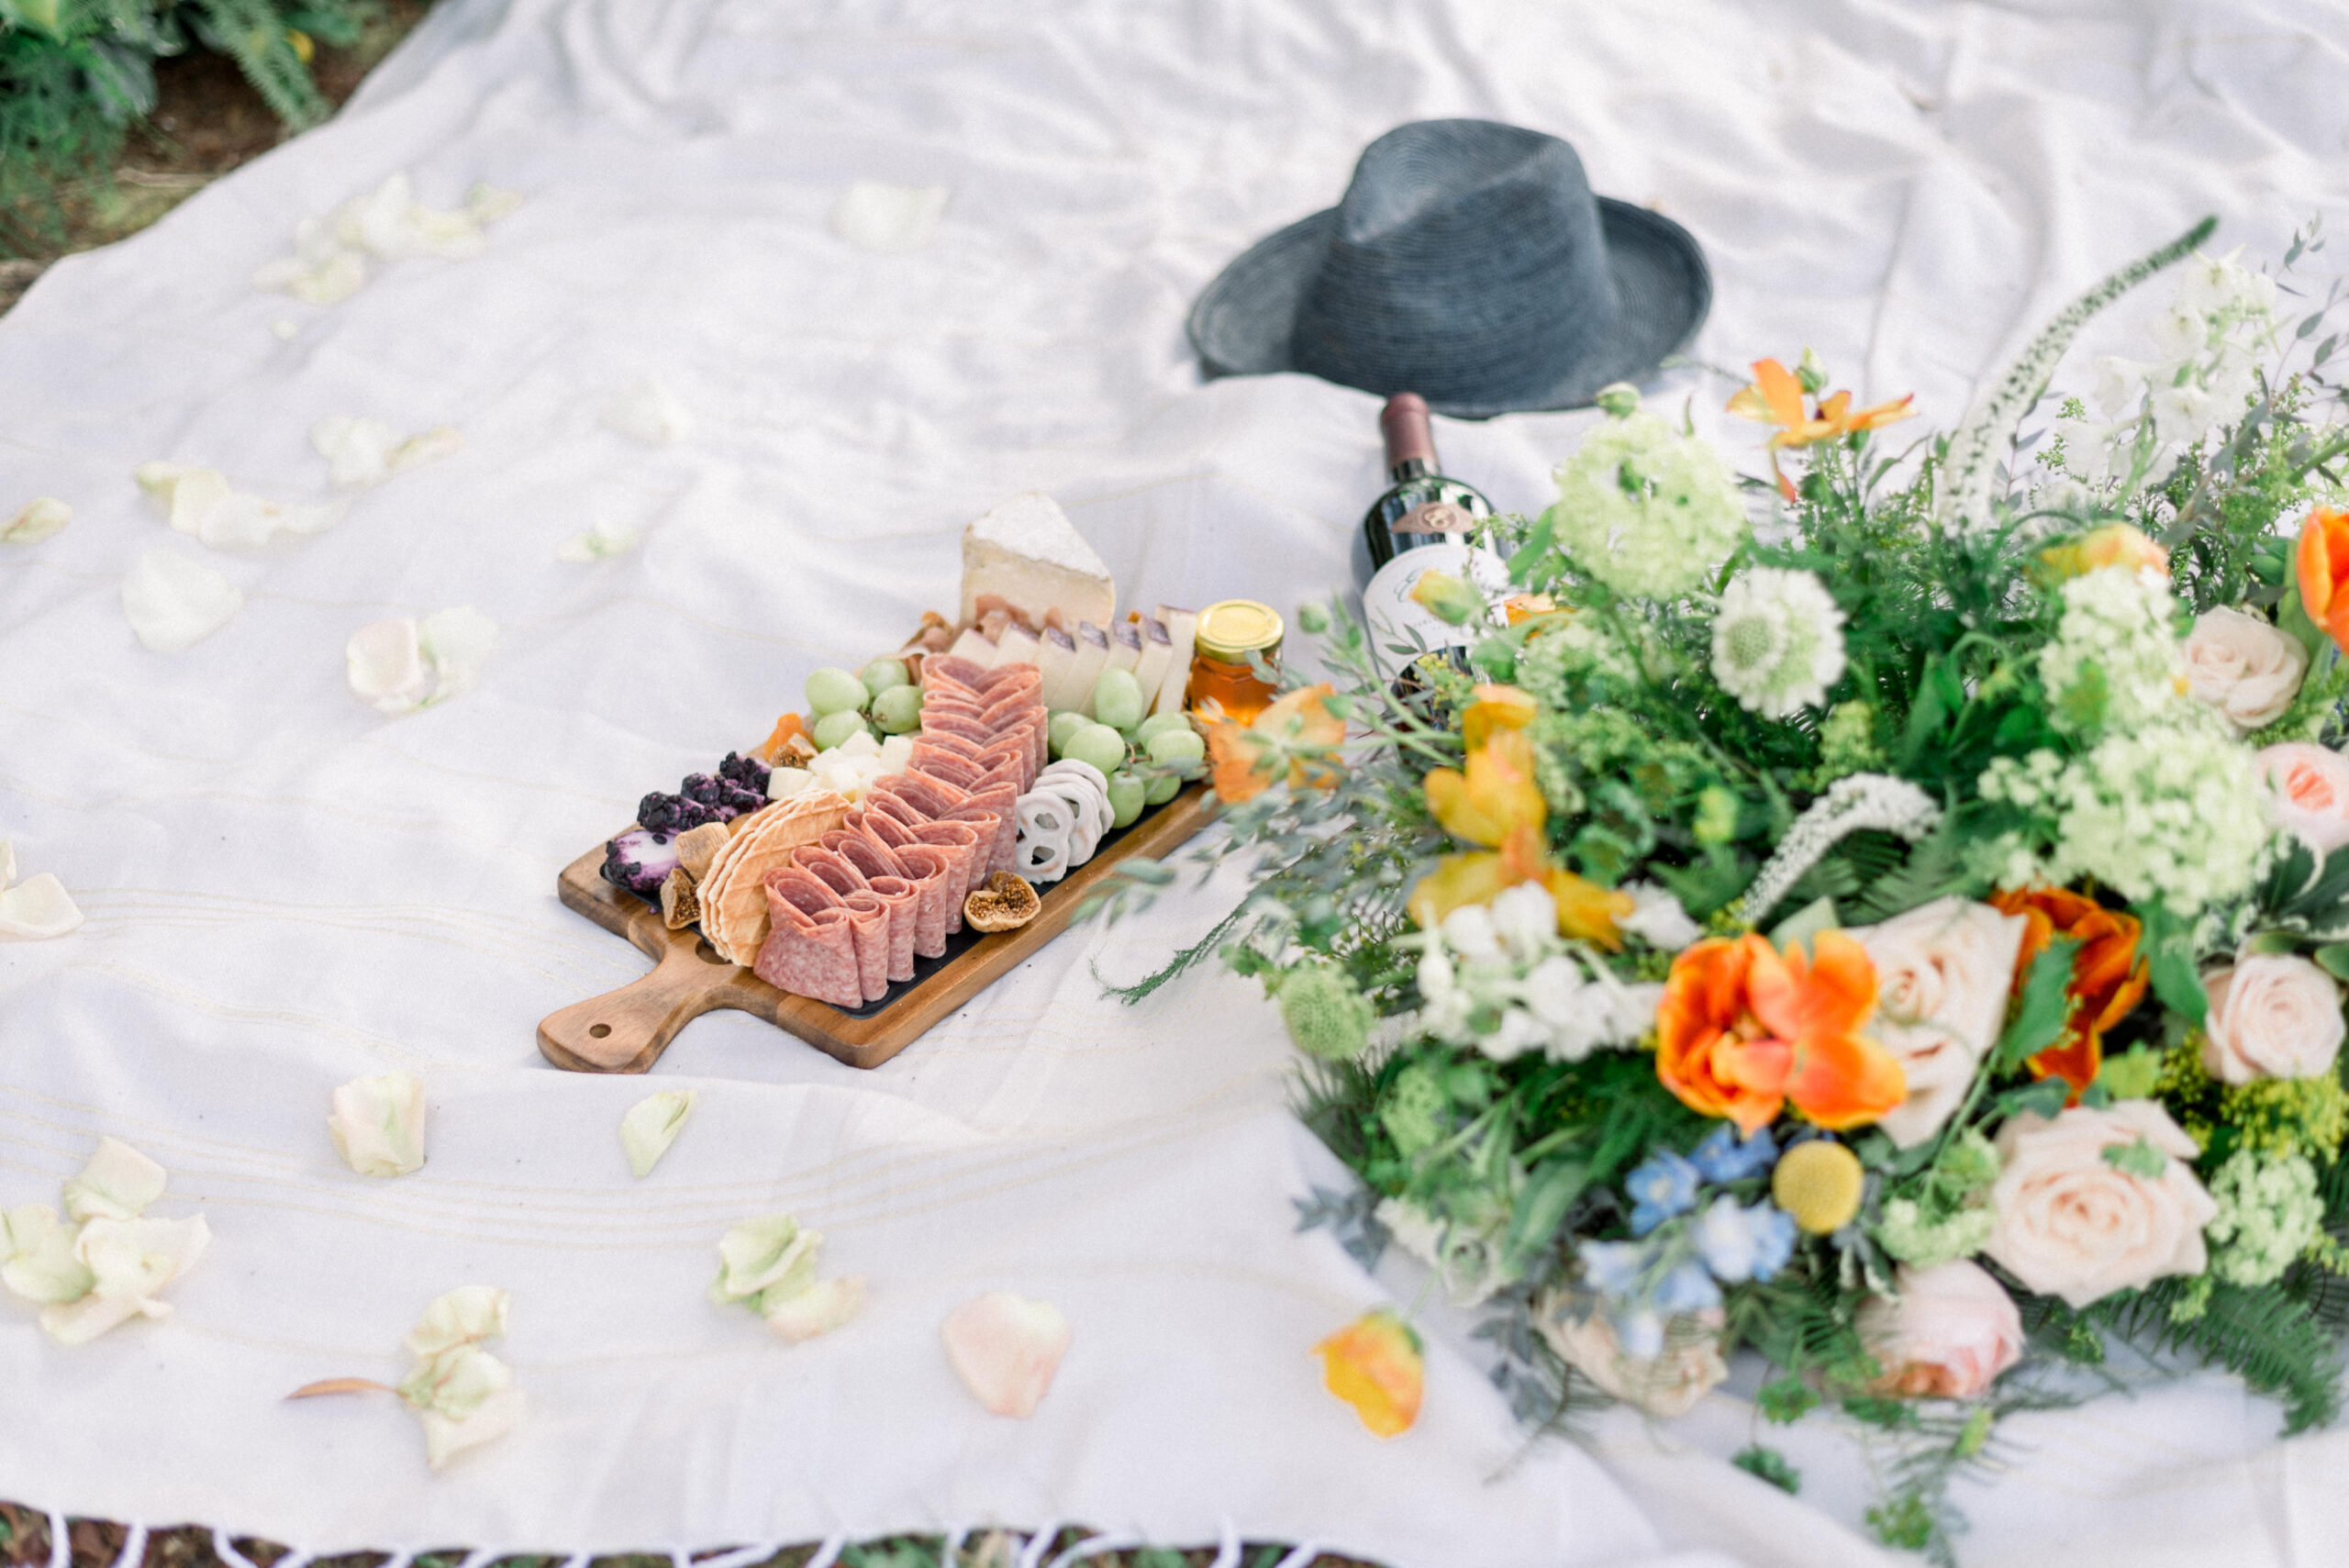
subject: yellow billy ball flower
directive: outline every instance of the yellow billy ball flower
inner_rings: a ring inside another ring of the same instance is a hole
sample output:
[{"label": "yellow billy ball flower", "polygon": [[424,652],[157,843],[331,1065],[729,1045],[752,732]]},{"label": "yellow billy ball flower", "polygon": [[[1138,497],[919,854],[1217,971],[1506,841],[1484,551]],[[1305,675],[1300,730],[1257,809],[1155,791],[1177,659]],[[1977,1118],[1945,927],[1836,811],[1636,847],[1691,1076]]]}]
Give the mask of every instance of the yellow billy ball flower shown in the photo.
[{"label": "yellow billy ball flower", "polygon": [[1772,1196],[1778,1207],[1788,1213],[1801,1230],[1817,1236],[1831,1233],[1851,1221],[1858,1212],[1863,1196],[1864,1173],[1859,1161],[1845,1145],[1823,1140],[1815,1140],[1796,1145],[1779,1159],[1772,1178]]}]

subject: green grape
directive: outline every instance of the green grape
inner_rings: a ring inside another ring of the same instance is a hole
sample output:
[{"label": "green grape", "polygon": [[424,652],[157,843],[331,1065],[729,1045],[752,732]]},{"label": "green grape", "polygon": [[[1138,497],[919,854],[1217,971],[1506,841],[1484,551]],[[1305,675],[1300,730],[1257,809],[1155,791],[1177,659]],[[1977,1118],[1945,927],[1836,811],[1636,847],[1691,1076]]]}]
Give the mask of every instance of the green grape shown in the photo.
[{"label": "green grape", "polygon": [[1186,729],[1163,731],[1149,740],[1147,749],[1151,760],[1163,767],[1178,768],[1187,766],[1194,768],[1204,760],[1206,749],[1204,741],[1194,730]]},{"label": "green grape", "polygon": [[909,683],[885,689],[874,695],[872,706],[872,716],[881,731],[888,736],[907,733],[919,728],[923,699],[922,689]]},{"label": "green grape", "polygon": [[1113,828],[1123,828],[1137,820],[1146,805],[1147,788],[1143,781],[1131,773],[1121,771],[1111,775],[1108,781],[1108,795],[1113,812]]},{"label": "green grape", "polygon": [[1141,721],[1137,731],[1138,740],[1145,745],[1160,733],[1176,730],[1190,730],[1191,725],[1188,717],[1179,712],[1152,714]]},{"label": "green grape", "polygon": [[1099,722],[1119,731],[1130,730],[1141,722],[1147,711],[1147,702],[1139,682],[1130,671],[1107,668],[1098,677],[1093,692],[1092,706],[1094,716]]},{"label": "green grape", "polygon": [[818,717],[843,712],[854,712],[862,708],[870,698],[863,682],[848,671],[835,667],[817,669],[807,677],[805,689],[810,709]]},{"label": "green grape", "polygon": [[828,713],[817,720],[812,730],[812,737],[819,751],[835,748],[860,733],[869,733],[869,728],[863,717],[852,709]]},{"label": "green grape", "polygon": [[1173,798],[1183,788],[1184,779],[1172,773],[1154,775],[1147,785],[1145,799],[1149,806],[1163,805]]},{"label": "green grape", "polygon": [[892,658],[880,658],[868,662],[859,673],[859,680],[872,697],[877,699],[884,692],[911,684],[911,675],[906,662]]},{"label": "green grape", "polygon": [[1107,775],[1122,769],[1128,759],[1128,749],[1125,740],[1114,729],[1103,724],[1089,722],[1069,739],[1063,751],[1065,756],[1088,762]]},{"label": "green grape", "polygon": [[1073,710],[1065,710],[1052,714],[1049,723],[1048,734],[1051,754],[1055,760],[1063,757],[1068,740],[1078,731],[1091,726],[1092,722],[1083,713]]}]

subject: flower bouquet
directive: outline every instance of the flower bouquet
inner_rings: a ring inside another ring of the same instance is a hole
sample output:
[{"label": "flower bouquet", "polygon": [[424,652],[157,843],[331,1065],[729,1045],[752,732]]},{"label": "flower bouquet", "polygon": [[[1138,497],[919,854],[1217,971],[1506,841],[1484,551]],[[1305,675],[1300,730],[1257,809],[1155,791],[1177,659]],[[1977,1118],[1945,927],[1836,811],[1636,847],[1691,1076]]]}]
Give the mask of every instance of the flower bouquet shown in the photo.
[{"label": "flower bouquet", "polygon": [[[2342,1077],[2349,878],[2349,512],[2334,510],[2346,453],[2322,296],[2288,320],[2310,234],[2272,278],[2199,252],[2209,224],[2110,279],[2063,314],[1952,434],[1894,444],[1908,400],[1861,409],[1813,363],[1762,362],[1727,407],[1764,427],[1766,476],[1739,480],[1711,444],[1612,389],[1606,419],[1557,470],[1557,504],[1492,526],[1511,593],[1496,605],[1465,582],[1422,580],[1417,597],[1478,638],[1461,659],[1422,658],[1399,695],[1376,672],[1366,630],[1336,605],[1302,609],[1330,675],[1210,739],[1229,834],[1215,853],[1249,865],[1252,894],[1208,940],[1126,995],[1142,995],[1208,953],[1263,981],[1307,1062],[1305,1118],[1364,1184],[1308,1206],[1367,1256],[1391,1241],[1422,1259],[1458,1303],[1479,1309],[1520,1414],[1546,1424],[1595,1393],[1675,1415],[1720,1381],[1740,1348],[1771,1363],[1755,1405],[1767,1422],[1830,1406],[1897,1451],[1872,1524],[1888,1543],[1949,1555],[1949,1477],[1991,1451],[2001,1415],[2086,1396],[2124,1372],[2218,1363],[2281,1399],[2288,1430],[2334,1416],[2349,1314],[2349,1099]],[[2070,340],[2097,309],[2168,268],[2183,276],[2147,361],[2099,361],[2094,392],[2025,431]],[[1416,1339],[1388,1312],[1322,1346],[1331,1381],[1382,1433],[1405,1427],[1419,1397]],[[1738,1462],[1790,1489],[1799,1477],[1760,1441]],[[1141,866],[1109,897],[1130,907],[1174,873]]]}]

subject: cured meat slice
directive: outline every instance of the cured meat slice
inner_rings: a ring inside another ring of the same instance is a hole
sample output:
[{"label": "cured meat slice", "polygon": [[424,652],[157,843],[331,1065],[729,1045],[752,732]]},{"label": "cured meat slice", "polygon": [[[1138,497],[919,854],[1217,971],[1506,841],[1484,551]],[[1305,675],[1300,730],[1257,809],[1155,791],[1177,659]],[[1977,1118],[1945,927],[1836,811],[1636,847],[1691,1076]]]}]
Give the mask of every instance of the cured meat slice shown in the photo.
[{"label": "cured meat slice", "polygon": [[720,957],[732,963],[753,964],[765,941],[770,921],[763,878],[786,863],[792,852],[843,824],[852,806],[845,797],[829,790],[810,790],[763,809],[741,820],[696,886],[702,932]]},{"label": "cured meat slice", "polygon": [[879,1001],[888,990],[889,911],[885,901],[871,889],[862,889],[846,895],[842,902],[850,921],[862,1003]]},{"label": "cured meat slice", "polygon": [[1022,794],[1030,788],[1048,759],[1048,735],[1043,726],[1023,721],[983,744],[980,757],[990,764],[1009,762],[1019,770],[1018,789]]},{"label": "cured meat slice", "polygon": [[883,899],[889,911],[887,978],[893,982],[912,980],[921,894],[915,882],[902,873],[897,856],[858,831],[841,829],[826,835],[821,847],[827,851],[838,855],[863,877],[867,888]]},{"label": "cured meat slice", "polygon": [[950,906],[958,914],[965,890],[960,879],[953,857],[941,848],[911,843],[894,851],[916,892],[913,953],[918,957],[941,957],[945,950]]},{"label": "cured meat slice", "polygon": [[1041,673],[1034,666],[1010,666],[989,673],[1004,677],[982,692],[984,712],[990,714],[1030,704],[1040,705]]},{"label": "cured meat slice", "polygon": [[970,659],[950,654],[932,656],[925,659],[922,673],[925,684],[942,682],[959,684],[974,691],[985,690],[992,671]]},{"label": "cured meat slice", "polygon": [[1041,673],[1040,667],[1031,662],[1020,662],[1001,664],[979,670],[975,681],[957,673],[955,676],[983,694],[996,694],[1008,685],[1015,686],[1025,681],[1030,687],[1041,684]]},{"label": "cured meat slice", "polygon": [[[863,834],[886,850],[896,851],[915,842],[908,823],[903,818],[879,809],[862,809],[851,819],[850,826]],[[897,805],[905,810],[901,802]]]},{"label": "cured meat slice", "polygon": [[986,763],[962,756],[924,741],[917,741],[912,750],[907,771],[949,782],[966,791],[978,787],[987,772]]},{"label": "cured meat slice", "polygon": [[917,844],[941,851],[951,858],[945,929],[950,934],[960,929],[962,905],[968,893],[983,883],[987,873],[987,854],[977,828],[969,822],[924,822],[912,829]]},{"label": "cured meat slice", "polygon": [[794,851],[790,862],[793,867],[806,871],[828,886],[844,901],[849,895],[865,889],[866,882],[856,867],[837,852],[824,848],[818,843],[805,846]]},{"label": "cured meat slice", "polygon": [[970,737],[942,731],[934,733],[924,731],[915,737],[918,746],[928,746],[949,751],[975,762],[980,760],[981,748],[984,742]]},{"label": "cured meat slice", "polygon": [[1009,806],[1003,815],[974,803],[954,807],[935,820],[968,825],[977,836],[977,873],[973,880],[973,887],[985,880],[985,874],[1010,868],[1017,834],[1016,816],[1009,815]]},{"label": "cured meat slice", "polygon": [[828,887],[801,873],[786,868],[768,873],[763,884],[770,906],[770,930],[755,957],[752,973],[778,989],[846,1007],[861,1006],[864,999],[856,957],[852,919]]},{"label": "cured meat slice", "polygon": [[996,732],[978,717],[948,713],[932,714],[926,711],[922,717],[922,735],[926,740],[951,736],[982,748],[996,737]]},{"label": "cured meat slice", "polygon": [[876,876],[902,874],[896,858],[887,847],[875,842],[862,830],[862,819],[853,819],[847,827],[827,833],[819,842],[819,847],[844,859],[870,884]]},{"label": "cured meat slice", "polygon": [[938,820],[952,809],[968,803],[969,793],[951,783],[918,772],[883,777],[874,784],[869,795],[902,800],[916,808],[925,819]]}]

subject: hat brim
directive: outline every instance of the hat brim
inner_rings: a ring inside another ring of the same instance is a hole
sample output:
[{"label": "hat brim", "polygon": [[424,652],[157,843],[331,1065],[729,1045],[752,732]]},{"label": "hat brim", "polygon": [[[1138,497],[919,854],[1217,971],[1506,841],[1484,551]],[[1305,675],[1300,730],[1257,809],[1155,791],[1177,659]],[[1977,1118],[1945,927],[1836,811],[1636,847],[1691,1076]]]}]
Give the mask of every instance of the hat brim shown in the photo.
[{"label": "hat brim", "polygon": [[[1619,306],[1616,327],[1543,388],[1488,401],[1429,400],[1434,411],[1456,417],[1486,417],[1509,412],[1570,409],[1588,406],[1598,389],[1617,382],[1642,383],[1652,378],[1666,357],[1685,348],[1707,317],[1711,297],[1710,272],[1694,238],[1681,226],[1651,210],[1601,196],[1597,199]],[[1254,245],[1230,263],[1201,294],[1186,320],[1189,336],[1209,377],[1294,371],[1290,350],[1293,324],[1329,244],[1337,212],[1332,208],[1291,224]],[[1381,393],[1413,389],[1371,388]]]}]

